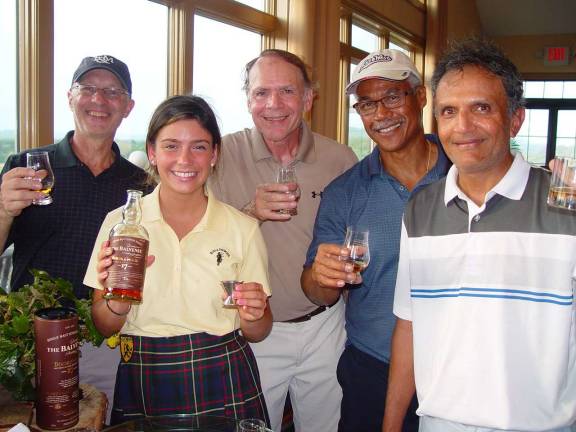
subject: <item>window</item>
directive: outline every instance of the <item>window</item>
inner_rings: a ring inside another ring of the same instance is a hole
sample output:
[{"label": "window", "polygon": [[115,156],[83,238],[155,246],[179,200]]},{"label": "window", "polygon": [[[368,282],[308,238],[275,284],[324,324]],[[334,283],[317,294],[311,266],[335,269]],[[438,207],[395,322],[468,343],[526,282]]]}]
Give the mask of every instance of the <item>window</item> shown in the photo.
[{"label": "window", "polygon": [[393,42],[389,42],[389,47],[390,49],[394,49],[402,52],[408,56],[411,57],[411,52],[405,48],[401,46],[396,44]]},{"label": "window", "polygon": [[527,109],[525,119],[521,129],[516,137],[511,140],[511,147],[513,150],[520,151],[528,162],[539,165],[545,165],[546,159],[546,151],[548,128],[548,110],[540,109]]},{"label": "window", "polygon": [[511,140],[511,148],[521,152],[527,161],[536,165],[546,166],[550,160],[557,156],[565,156],[576,157],[576,81],[525,81],[524,87],[526,102],[526,112],[524,124],[516,137]]},{"label": "window", "polygon": [[556,140],[555,147],[555,154],[558,156],[563,156],[576,157],[576,110],[559,110],[557,116]]},{"label": "window", "polygon": [[[133,96],[135,106],[130,115],[122,123],[116,134],[116,141],[119,145],[123,155],[128,156],[133,150],[143,150],[148,123],[153,111],[160,102],[166,98],[167,80],[167,8],[155,2],[136,0],[99,0],[96,8],[93,0],[54,0],[54,140],[60,140],[68,130],[74,129],[74,122],[67,103],[67,92],[70,87],[73,73],[83,57],[105,54],[113,55],[126,63],[129,68],[133,85]],[[135,49],[136,46],[145,47],[145,50]]]},{"label": "window", "polygon": [[[243,71],[246,63],[257,56],[261,50],[261,35],[256,33],[200,16],[195,14],[194,21],[194,47],[193,90],[194,94],[203,97],[212,107],[217,115],[222,134],[233,132],[253,125],[247,106],[245,93],[242,89],[243,81]],[[217,53],[225,53],[225,56]]]},{"label": "window", "polygon": [[352,46],[360,49],[368,53],[378,50],[379,40],[378,35],[374,34],[355,24],[352,24]]},{"label": "window", "polygon": [[[355,100],[354,96],[348,96],[349,105],[348,122],[348,138],[347,143],[357,155],[360,158],[369,154],[372,150],[374,144],[365,131],[360,115],[357,113],[353,107]],[[350,75],[356,66],[356,64],[350,64]]]},{"label": "window", "polygon": [[0,169],[9,155],[16,152],[17,148],[17,87],[17,29],[16,0],[4,0],[0,2],[0,51],[3,62],[0,72],[0,109],[1,114],[0,117]]},{"label": "window", "polygon": [[524,81],[524,97],[534,99],[576,99],[576,81]]}]

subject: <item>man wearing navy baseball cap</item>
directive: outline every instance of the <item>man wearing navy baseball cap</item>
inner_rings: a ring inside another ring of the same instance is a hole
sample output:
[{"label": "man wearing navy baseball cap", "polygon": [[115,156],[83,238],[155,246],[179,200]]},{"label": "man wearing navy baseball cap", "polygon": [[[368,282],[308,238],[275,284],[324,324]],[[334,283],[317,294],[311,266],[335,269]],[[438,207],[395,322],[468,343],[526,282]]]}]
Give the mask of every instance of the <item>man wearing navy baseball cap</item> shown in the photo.
[{"label": "man wearing navy baseball cap", "polygon": [[[71,87],[68,92],[68,103],[73,115],[75,127],[58,143],[20,153],[9,157],[2,172],[0,191],[0,247],[4,249],[14,244],[11,290],[16,290],[33,281],[30,269],[44,270],[52,276],[63,278],[71,282],[77,297],[86,299],[91,291],[82,283],[93,245],[102,222],[107,213],[125,203],[127,189],[144,189],[145,172],[122,157],[114,139],[117,129],[133,108],[132,85],[128,67],[121,61],[109,54],[83,58],[74,74]],[[102,351],[84,352],[92,347],[85,344],[80,362],[81,381],[93,384],[112,395],[114,376],[85,376],[99,370],[106,372],[113,371],[115,367],[107,367],[105,362],[117,362],[113,351],[104,346]],[[26,167],[26,153],[44,150],[48,153],[56,181],[51,192],[52,203],[47,205],[32,205],[32,201],[46,196],[41,190],[41,178],[47,173]],[[93,368],[85,362],[94,363]]]},{"label": "man wearing navy baseball cap", "polygon": [[80,64],[74,73],[72,83],[73,84],[79,81],[82,77],[84,75],[92,70],[99,69],[107,70],[115,75],[130,96],[132,92],[132,84],[130,74],[127,65],[119,59],[109,55],[101,55],[93,57],[85,57]]},{"label": "man wearing navy baseball cap", "polygon": [[[347,344],[338,364],[337,375],[343,391],[339,432],[379,431],[382,425],[391,356],[391,343],[395,320],[392,310],[399,252],[402,216],[405,204],[415,192],[445,175],[449,164],[436,136],[423,134],[422,110],[426,103],[426,92],[419,72],[410,58],[398,50],[386,49],[371,53],[358,64],[345,93],[355,95],[356,101],[354,107],[361,119],[367,133],[375,144],[373,152],[345,173],[336,179],[324,190],[314,229],[314,237],[308,251],[302,282],[303,289],[310,299],[318,304],[332,304],[345,289],[348,293],[346,308]],[[352,263],[346,260],[350,251],[342,246],[347,226],[360,226],[369,230],[370,262],[361,274],[354,273]],[[400,425],[403,431],[418,431],[415,397],[404,425]]]}]

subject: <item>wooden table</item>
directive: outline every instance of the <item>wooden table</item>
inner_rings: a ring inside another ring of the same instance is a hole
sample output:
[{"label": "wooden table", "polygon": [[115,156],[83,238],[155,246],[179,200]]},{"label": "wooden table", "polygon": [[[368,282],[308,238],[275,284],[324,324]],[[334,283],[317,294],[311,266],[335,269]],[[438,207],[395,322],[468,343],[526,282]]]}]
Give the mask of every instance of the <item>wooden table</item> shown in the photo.
[{"label": "wooden table", "polygon": [[[72,428],[65,430],[70,432],[91,431],[99,431],[103,429],[106,416],[106,411],[108,403],[106,395],[90,385],[86,384],[80,384],[83,396],[82,400],[79,403],[79,422]],[[17,402],[11,399],[9,395],[4,389],[0,389],[0,432],[5,432],[11,427],[18,423],[22,423],[26,425],[33,431],[44,431],[36,425],[34,415],[33,404],[30,402]]]}]

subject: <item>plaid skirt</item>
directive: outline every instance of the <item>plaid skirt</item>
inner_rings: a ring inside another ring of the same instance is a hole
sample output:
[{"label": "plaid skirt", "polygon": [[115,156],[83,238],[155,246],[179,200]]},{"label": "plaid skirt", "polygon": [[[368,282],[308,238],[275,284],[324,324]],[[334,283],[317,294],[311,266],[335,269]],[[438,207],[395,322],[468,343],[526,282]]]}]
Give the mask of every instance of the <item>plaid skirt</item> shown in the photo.
[{"label": "plaid skirt", "polygon": [[249,343],[236,331],[222,336],[215,336],[204,333],[172,337],[147,337],[122,335],[120,341],[121,360],[118,367],[111,422],[115,424],[141,417],[180,414],[207,414],[239,419],[246,418],[261,418],[269,424],[268,414],[262,391],[256,361]]}]

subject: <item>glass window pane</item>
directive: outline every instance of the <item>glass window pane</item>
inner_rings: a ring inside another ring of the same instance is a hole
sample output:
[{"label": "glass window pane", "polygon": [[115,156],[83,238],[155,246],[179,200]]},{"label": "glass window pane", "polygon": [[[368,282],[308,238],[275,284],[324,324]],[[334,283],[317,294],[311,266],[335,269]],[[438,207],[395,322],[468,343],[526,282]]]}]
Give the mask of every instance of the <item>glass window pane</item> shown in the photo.
[{"label": "glass window pane", "polygon": [[544,97],[544,81],[524,81],[524,98],[540,98]]},{"label": "glass window pane", "polygon": [[559,110],[558,115],[556,135],[556,156],[568,156],[573,157],[576,153],[576,110]]},{"label": "glass window pane", "polygon": [[[54,55],[54,126],[55,140],[59,140],[69,130],[74,128],[73,119],[68,106],[67,91],[70,87],[73,73],[83,57],[105,54],[114,56],[125,62],[129,68],[133,85],[133,96],[136,105],[130,114],[122,123],[116,134],[116,140],[125,156],[137,149],[143,149],[149,120],[156,106],[166,98],[167,80],[167,8],[157,3],[143,0],[98,0],[97,4],[92,0],[54,0],[54,42],[55,46]],[[135,49],[135,47],[145,47],[145,49]]]},{"label": "glass window pane", "polygon": [[265,0],[235,0],[238,2],[252,7],[256,9],[258,9],[262,11],[265,11]]},{"label": "glass window pane", "polygon": [[3,60],[0,70],[0,111],[3,115],[0,115],[0,169],[9,155],[16,152],[17,148],[16,144],[17,126],[17,49],[17,31],[16,0],[2,0],[0,3],[0,55]]},{"label": "glass window pane", "polygon": [[556,149],[555,156],[562,157],[575,157],[575,148],[576,142],[574,138],[557,138],[556,143]]},{"label": "glass window pane", "polygon": [[544,87],[544,98],[562,98],[563,82],[559,81],[546,81]]},{"label": "glass window pane", "polygon": [[548,131],[548,110],[544,109],[526,109],[525,119],[521,129],[516,137],[511,140],[511,150],[520,151],[526,160],[531,163],[540,165],[544,165],[546,161],[546,150]]},{"label": "glass window pane", "polygon": [[527,98],[547,99],[551,98],[566,99],[576,99],[576,81],[524,81],[524,97]]},{"label": "glass window pane", "polygon": [[569,82],[564,82],[564,95],[563,93],[564,98],[571,98],[576,99],[576,81],[567,81]]},{"label": "glass window pane", "polygon": [[390,41],[389,44],[389,49],[393,49],[398,50],[402,52],[408,56],[411,56],[411,52],[408,50]]},{"label": "glass window pane", "polygon": [[[351,95],[348,97],[349,101],[348,124],[348,145],[356,154],[359,160],[367,155],[372,151],[374,143],[367,134],[365,130],[360,116],[356,112],[352,105],[356,102],[355,97]],[[351,63],[350,68],[350,75],[356,65]]]},{"label": "glass window pane", "polygon": [[557,137],[576,137],[576,110],[558,110],[557,129]]},{"label": "glass window pane", "polygon": [[366,30],[352,23],[352,46],[360,49],[365,51],[369,53],[374,51],[378,49],[378,41],[379,39],[377,35]]},{"label": "glass window pane", "polygon": [[[222,134],[228,133],[254,126],[251,117],[247,109],[246,96],[242,88],[243,70],[246,63],[258,55],[261,50],[261,35],[256,33],[200,16],[195,14],[194,23],[194,51],[193,88],[194,94],[205,98],[217,114]],[[226,53],[226,56],[214,56],[217,52]]]}]

